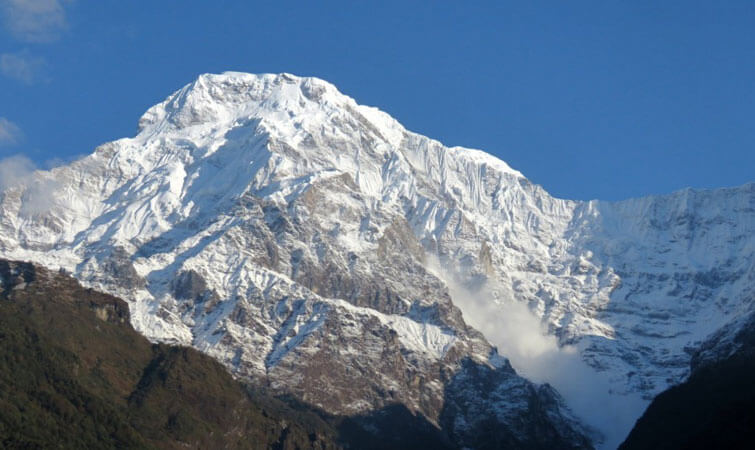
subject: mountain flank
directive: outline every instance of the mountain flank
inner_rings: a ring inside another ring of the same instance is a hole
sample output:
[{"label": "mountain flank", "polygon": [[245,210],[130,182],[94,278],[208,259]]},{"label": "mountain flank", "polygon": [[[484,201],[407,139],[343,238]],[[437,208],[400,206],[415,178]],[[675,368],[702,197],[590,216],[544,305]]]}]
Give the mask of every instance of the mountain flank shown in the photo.
[{"label": "mountain flank", "polygon": [[312,412],[294,409],[271,397],[252,392],[231,377],[225,368],[211,358],[191,348],[150,343],[130,327],[128,308],[124,301],[80,286],[73,278],[29,264],[0,260],[0,448],[249,448],[290,449],[301,448],[338,449],[335,430]]},{"label": "mountain flank", "polygon": [[[86,288],[65,273],[48,270],[34,264],[0,259],[0,448],[134,448],[323,449],[404,449],[423,448],[448,449],[461,448],[447,433],[398,403],[365,415],[335,416],[307,405],[292,397],[276,398],[259,387],[248,386],[234,379],[220,363],[192,348],[151,343],[130,326],[128,307],[124,300]],[[499,448],[503,438],[513,448],[545,449],[558,440],[548,428],[548,421],[539,422],[541,438],[525,442],[490,424],[477,425],[476,448]]]}]

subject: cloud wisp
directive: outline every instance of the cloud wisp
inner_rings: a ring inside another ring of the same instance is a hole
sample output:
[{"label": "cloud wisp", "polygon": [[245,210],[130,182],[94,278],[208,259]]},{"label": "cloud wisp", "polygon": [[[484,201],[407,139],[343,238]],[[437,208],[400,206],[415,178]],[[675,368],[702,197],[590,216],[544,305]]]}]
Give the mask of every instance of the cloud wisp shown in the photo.
[{"label": "cloud wisp", "polygon": [[[23,134],[20,128],[15,124],[4,117],[0,117],[0,146],[9,146],[17,144],[23,138]],[[0,183],[2,183],[1,179]]]},{"label": "cloud wisp", "polygon": [[0,194],[10,189],[15,190],[20,195],[21,203],[19,214],[24,217],[29,217],[46,213],[54,205],[54,193],[59,187],[58,183],[51,179],[40,175],[33,161],[22,155],[15,155],[10,157],[0,160]]},{"label": "cloud wisp", "polygon": [[578,349],[571,346],[560,346],[556,337],[548,334],[540,319],[524,304],[506,296],[507,290],[490,282],[472,289],[465,287],[455,275],[460,272],[438,263],[437,258],[428,257],[429,269],[447,284],[453,302],[461,311],[466,322],[484,335],[512,365],[519,374],[536,383],[548,383],[557,389],[571,410],[587,424],[600,432],[602,441],[596,443],[599,448],[610,449],[618,447],[649,403],[638,396],[629,396],[612,393],[611,385],[607,374],[598,372],[583,361]]},{"label": "cloud wisp", "polygon": [[27,157],[20,155],[15,155],[10,157],[0,160],[0,192],[17,185],[30,178],[36,168],[34,163]]},{"label": "cloud wisp", "polygon": [[0,0],[0,6],[3,16],[3,23],[10,34],[20,41],[34,43],[49,43],[58,40],[68,27],[65,10],[62,3],[58,0]]},{"label": "cloud wisp", "polygon": [[30,85],[43,79],[42,72],[45,65],[44,59],[33,56],[26,51],[18,53],[5,53],[0,56],[0,71],[3,75]]}]

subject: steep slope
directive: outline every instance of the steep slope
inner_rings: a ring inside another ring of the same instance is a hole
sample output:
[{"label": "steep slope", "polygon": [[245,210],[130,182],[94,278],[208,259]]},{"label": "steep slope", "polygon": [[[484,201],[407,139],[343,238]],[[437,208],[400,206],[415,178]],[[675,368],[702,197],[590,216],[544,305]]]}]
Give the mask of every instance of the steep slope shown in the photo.
[{"label": "steep slope", "polygon": [[[647,400],[687,375],[691,350],[709,334],[745,316],[752,308],[753,267],[749,264],[755,250],[755,185],[715,191],[692,191],[615,203],[557,200],[500,160],[477,150],[450,147],[410,132],[381,111],[357,104],[321,79],[228,73],[202,76],[144,114],[137,136],[103,145],[91,155],[68,166],[40,173],[0,197],[0,255],[66,268],[85,284],[128,299],[134,326],[152,340],[188,344],[218,359],[238,374],[338,414],[364,414],[398,402],[453,430],[461,445],[478,425],[493,423],[524,444],[538,441],[532,420],[550,424],[558,438],[582,447],[584,431],[556,394],[520,378],[483,335],[465,323],[458,305],[472,318],[465,295],[492,306],[486,315],[506,329],[511,305],[524,305],[536,320],[527,322],[526,334],[555,336],[555,352],[568,347],[607,382],[596,386],[603,396]],[[532,354],[518,353],[516,335],[488,336],[523,374],[563,389],[565,373],[535,371]],[[502,395],[483,399],[454,381],[471,377]],[[480,406],[472,409],[453,407],[455,394]],[[547,406],[540,417],[525,420],[535,402]],[[626,433],[635,417],[631,417],[616,433]],[[566,398],[571,401],[592,393],[578,392]]]},{"label": "steep slope", "polygon": [[130,327],[127,303],[114,297],[83,288],[70,277],[29,264],[0,260],[0,429],[0,447],[10,448],[339,448],[336,431],[313,412],[295,411],[276,400],[257,393],[252,396],[218,363],[193,349],[151,344]]},{"label": "steep slope", "polygon": [[685,190],[670,195],[637,199],[611,204],[592,202],[584,205],[572,221],[584,223],[568,237],[575,247],[586,249],[597,267],[614,272],[608,277],[597,276],[604,282],[616,284],[606,303],[599,307],[600,321],[609,326],[619,345],[614,348],[607,347],[607,341],[590,340],[584,354],[599,366],[606,353],[613,355],[627,374],[637,367],[642,369],[626,380],[627,388],[651,394],[669,383],[683,379],[689,369],[689,352],[712,333],[747,316],[753,309],[755,270],[751,263],[755,250],[755,183],[740,187],[706,191]]}]

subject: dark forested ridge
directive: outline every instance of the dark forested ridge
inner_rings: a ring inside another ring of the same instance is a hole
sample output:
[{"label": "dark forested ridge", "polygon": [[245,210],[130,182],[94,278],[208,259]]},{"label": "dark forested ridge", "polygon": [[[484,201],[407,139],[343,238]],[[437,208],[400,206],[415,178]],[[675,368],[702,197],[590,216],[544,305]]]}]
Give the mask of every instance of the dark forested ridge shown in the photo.
[{"label": "dark forested ridge", "polygon": [[305,409],[295,409],[267,395],[248,391],[246,387],[234,380],[220,364],[192,349],[150,343],[129,326],[127,305],[120,299],[83,288],[73,279],[29,264],[0,261],[0,448],[337,448],[335,430],[317,415]]},{"label": "dark forested ridge", "polygon": [[645,449],[755,449],[755,320],[751,320],[735,338],[739,347],[732,355],[712,361],[698,362],[693,358],[693,373],[686,382],[671,388],[657,396],[637,423],[620,449],[624,450]]}]

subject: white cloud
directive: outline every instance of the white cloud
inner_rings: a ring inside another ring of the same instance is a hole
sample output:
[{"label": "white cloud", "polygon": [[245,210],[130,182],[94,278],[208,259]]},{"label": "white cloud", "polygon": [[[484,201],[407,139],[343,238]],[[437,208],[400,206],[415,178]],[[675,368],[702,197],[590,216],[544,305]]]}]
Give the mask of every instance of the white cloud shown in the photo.
[{"label": "white cloud", "polygon": [[22,133],[19,127],[15,124],[4,117],[0,117],[0,146],[17,144],[22,137]]},{"label": "white cloud", "polygon": [[21,207],[18,213],[24,217],[31,217],[48,212],[55,203],[55,193],[59,186],[57,182],[49,177],[47,173],[37,171],[36,164],[24,155],[15,155],[10,157],[0,160],[0,192],[10,188],[17,189],[21,200]]},{"label": "white cloud", "polygon": [[35,170],[35,164],[28,158],[22,155],[16,155],[0,160],[0,191],[17,185],[28,179]]},{"label": "white cloud", "polygon": [[0,73],[6,76],[23,82],[27,84],[32,84],[42,78],[41,71],[45,64],[43,58],[35,57],[24,51],[19,53],[7,53],[0,55]]},{"label": "white cloud", "polygon": [[0,7],[2,7],[3,17],[5,26],[12,35],[22,41],[38,43],[46,43],[56,41],[67,28],[65,9],[59,0],[0,0]]}]

